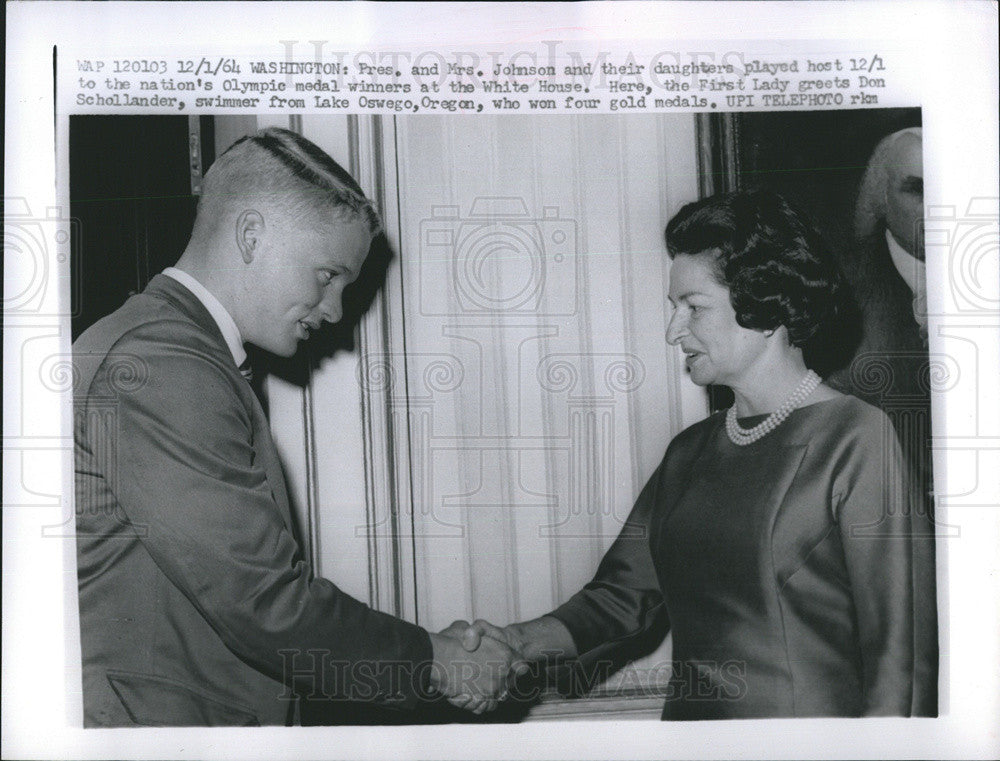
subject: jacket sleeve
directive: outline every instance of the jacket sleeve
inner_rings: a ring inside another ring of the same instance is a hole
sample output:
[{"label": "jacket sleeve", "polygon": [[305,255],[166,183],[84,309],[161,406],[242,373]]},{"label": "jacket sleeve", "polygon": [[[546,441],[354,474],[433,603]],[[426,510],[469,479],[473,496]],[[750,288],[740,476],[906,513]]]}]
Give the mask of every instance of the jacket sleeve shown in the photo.
[{"label": "jacket sleeve", "polygon": [[662,462],[640,493],[620,533],[603,558],[592,581],[549,615],[558,619],[570,630],[579,655],[583,657],[590,653],[591,658],[606,645],[620,643],[652,632],[661,638],[666,635],[667,625],[664,603],[650,550],[651,521],[656,510],[657,497],[664,467]]},{"label": "jacket sleeve", "polygon": [[881,413],[871,409],[871,419],[855,440],[835,482],[835,509],[857,620],[864,685],[863,716],[936,716],[937,648],[934,560],[934,533],[926,504],[907,487],[911,482],[890,420]]},{"label": "jacket sleeve", "polygon": [[[427,668],[433,656],[429,638],[422,628],[377,611],[345,594],[327,579],[314,578],[282,516],[254,446],[251,407],[237,376],[198,332],[179,323],[176,329],[190,333],[168,344],[138,329],[120,341],[115,351],[142,358],[143,372],[124,383],[105,370],[96,377],[94,390],[114,399],[115,413],[103,429],[89,432],[90,445],[106,461],[101,465],[118,502],[157,566],[202,614],[230,650],[260,670],[285,683],[320,656],[324,696],[410,704],[427,691]],[[317,681],[311,675],[308,684],[314,690]]]}]

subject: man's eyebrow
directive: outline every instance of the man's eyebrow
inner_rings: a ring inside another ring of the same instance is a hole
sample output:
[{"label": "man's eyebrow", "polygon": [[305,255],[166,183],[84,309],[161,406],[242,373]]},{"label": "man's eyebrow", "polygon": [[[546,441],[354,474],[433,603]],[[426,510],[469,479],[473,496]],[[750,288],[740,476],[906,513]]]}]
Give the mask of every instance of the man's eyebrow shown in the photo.
[{"label": "man's eyebrow", "polygon": [[339,264],[324,264],[320,266],[320,269],[328,270],[337,274],[342,274],[350,276],[355,276],[354,271],[346,265],[337,263]]},{"label": "man's eyebrow", "polygon": [[923,191],[923,179],[921,176],[911,175],[907,175],[900,181],[900,190],[910,192]]}]

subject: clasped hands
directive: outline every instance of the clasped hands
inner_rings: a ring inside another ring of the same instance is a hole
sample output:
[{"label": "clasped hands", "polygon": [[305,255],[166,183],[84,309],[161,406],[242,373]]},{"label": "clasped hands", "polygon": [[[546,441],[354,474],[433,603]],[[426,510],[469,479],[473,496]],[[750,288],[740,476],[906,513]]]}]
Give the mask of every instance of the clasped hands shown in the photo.
[{"label": "clasped hands", "polygon": [[511,682],[529,670],[529,658],[525,656],[526,644],[512,626],[500,628],[482,619],[470,624],[465,621],[456,621],[438,634],[430,633],[434,654],[434,667],[431,673],[431,682],[434,688],[445,696],[451,704],[478,714],[494,710],[508,695]]}]

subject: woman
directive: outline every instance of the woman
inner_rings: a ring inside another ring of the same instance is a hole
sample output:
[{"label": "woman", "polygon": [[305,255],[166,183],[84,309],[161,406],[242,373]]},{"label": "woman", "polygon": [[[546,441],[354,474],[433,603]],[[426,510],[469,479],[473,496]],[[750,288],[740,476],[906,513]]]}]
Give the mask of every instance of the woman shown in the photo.
[{"label": "woman", "polygon": [[818,235],[775,193],[756,191],[717,196],[687,205],[668,223],[666,240],[671,262],[669,298],[674,310],[667,332],[667,342],[680,348],[694,383],[727,385],[734,393],[735,405],[686,429],[671,442],[663,461],[641,493],[622,532],[604,558],[593,581],[550,615],[501,629],[481,621],[466,633],[470,648],[479,633],[504,639],[530,659],[541,660],[545,651],[594,660],[605,646],[668,624],[673,634],[674,661],[663,718],[690,719],[802,716],[936,715],[936,623],[932,535],[911,508],[900,452],[890,423],[879,410],[822,384],[816,370],[828,372],[848,303],[840,274]]}]

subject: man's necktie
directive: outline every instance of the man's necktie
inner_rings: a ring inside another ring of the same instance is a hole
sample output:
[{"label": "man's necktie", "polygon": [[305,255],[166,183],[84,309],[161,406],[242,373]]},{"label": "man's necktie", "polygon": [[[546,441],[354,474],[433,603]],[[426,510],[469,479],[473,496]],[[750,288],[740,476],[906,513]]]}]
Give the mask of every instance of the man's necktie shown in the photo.
[{"label": "man's necktie", "polygon": [[243,362],[239,366],[239,371],[251,387],[253,383],[253,372],[249,357],[246,357]]},{"label": "man's necktie", "polygon": [[263,382],[266,378],[266,373],[262,375],[259,379],[255,380],[252,366],[249,355],[238,367],[241,374],[247,382],[256,397],[260,403],[266,414],[268,407],[266,396],[263,389]]}]

